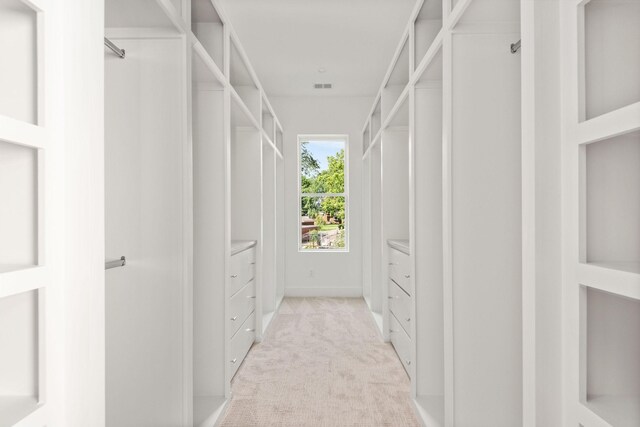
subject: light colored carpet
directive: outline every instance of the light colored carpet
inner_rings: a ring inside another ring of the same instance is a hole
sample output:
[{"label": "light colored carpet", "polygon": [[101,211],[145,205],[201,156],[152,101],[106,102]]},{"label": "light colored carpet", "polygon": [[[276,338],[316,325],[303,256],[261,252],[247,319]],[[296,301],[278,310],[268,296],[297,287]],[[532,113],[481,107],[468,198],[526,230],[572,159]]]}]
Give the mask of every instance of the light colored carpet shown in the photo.
[{"label": "light colored carpet", "polygon": [[276,426],[286,427],[325,426],[359,426],[363,427],[390,426],[399,427],[419,426],[410,401],[410,382],[391,345],[383,342],[362,299],[340,298],[287,298],[283,302],[279,312],[262,343],[254,345],[235,377],[232,386],[233,397],[221,425],[225,427]]}]

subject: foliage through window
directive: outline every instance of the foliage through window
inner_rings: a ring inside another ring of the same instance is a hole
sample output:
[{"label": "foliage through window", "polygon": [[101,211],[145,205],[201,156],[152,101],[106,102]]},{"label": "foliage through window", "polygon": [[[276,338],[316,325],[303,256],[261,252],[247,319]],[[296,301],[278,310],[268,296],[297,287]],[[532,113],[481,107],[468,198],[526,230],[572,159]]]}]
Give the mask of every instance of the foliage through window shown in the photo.
[{"label": "foliage through window", "polygon": [[299,136],[299,160],[300,232],[299,236],[300,250],[339,250],[346,251],[348,247],[348,195],[346,181],[347,136]]}]

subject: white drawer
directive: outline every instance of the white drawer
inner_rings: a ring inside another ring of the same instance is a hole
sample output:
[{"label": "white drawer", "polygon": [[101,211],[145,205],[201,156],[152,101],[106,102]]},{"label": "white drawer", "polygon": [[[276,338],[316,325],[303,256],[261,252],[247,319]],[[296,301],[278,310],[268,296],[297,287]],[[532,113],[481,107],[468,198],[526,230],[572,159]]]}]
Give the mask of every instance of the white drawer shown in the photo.
[{"label": "white drawer", "polygon": [[394,314],[409,337],[411,337],[411,297],[401,288],[397,284],[391,280],[389,280],[389,292],[388,296],[389,300],[389,309]]},{"label": "white drawer", "polygon": [[229,360],[228,362],[230,371],[230,377],[232,379],[242,362],[255,340],[255,312],[248,317],[236,333],[231,339],[230,343]]},{"label": "white drawer", "polygon": [[231,256],[229,277],[228,280],[228,296],[232,296],[241,289],[246,284],[254,278],[255,272],[255,248],[251,248]]},{"label": "white drawer", "polygon": [[255,309],[256,303],[256,298],[255,281],[253,280],[246,285],[230,299],[227,320],[227,328],[229,337],[233,336],[237,331],[245,320]]},{"label": "white drawer", "polygon": [[412,363],[411,358],[411,340],[399,324],[399,323],[392,313],[389,313],[390,327],[390,333],[391,341],[399,358],[409,376],[411,378],[410,369]]},{"label": "white drawer", "polygon": [[389,277],[392,279],[409,294],[413,296],[413,291],[412,282],[410,276],[410,259],[408,255],[390,247],[389,250]]}]

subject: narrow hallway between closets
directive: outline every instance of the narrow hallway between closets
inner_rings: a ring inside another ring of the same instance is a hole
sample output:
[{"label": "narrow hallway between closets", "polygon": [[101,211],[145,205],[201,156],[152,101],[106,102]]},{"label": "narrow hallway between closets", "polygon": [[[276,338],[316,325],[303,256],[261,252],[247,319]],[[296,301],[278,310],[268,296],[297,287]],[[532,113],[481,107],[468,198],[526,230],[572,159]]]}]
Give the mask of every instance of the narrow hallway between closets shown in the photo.
[{"label": "narrow hallway between closets", "polygon": [[221,423],[222,427],[279,426],[301,427],[310,426],[419,426],[410,402],[410,382],[392,346],[383,341],[364,300],[357,298],[285,298],[263,341],[253,346],[232,382],[232,397],[225,416]]}]

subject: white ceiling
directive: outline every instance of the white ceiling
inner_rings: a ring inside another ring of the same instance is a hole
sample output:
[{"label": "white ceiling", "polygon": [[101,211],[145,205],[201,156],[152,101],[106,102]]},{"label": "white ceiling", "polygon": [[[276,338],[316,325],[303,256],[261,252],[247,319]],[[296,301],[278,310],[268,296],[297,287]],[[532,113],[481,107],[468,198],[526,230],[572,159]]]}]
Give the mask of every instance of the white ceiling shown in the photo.
[{"label": "white ceiling", "polygon": [[[407,23],[416,0],[221,0],[222,5],[236,32],[266,92],[271,96],[331,95],[336,96],[375,96]],[[313,88],[313,83],[333,83],[333,90],[318,90]],[[320,67],[327,69],[325,73],[317,72]]]}]

